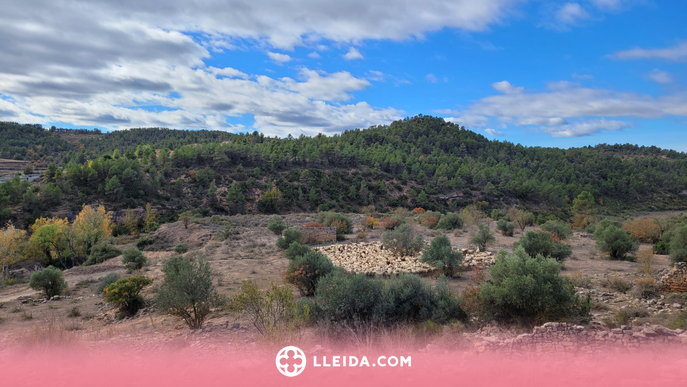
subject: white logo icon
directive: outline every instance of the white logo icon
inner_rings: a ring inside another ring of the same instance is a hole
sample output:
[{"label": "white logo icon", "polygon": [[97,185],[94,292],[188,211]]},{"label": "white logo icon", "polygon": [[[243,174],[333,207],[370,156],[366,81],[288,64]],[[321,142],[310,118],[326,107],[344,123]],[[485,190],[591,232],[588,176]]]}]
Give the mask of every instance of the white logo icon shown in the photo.
[{"label": "white logo icon", "polygon": [[276,365],[279,372],[288,377],[294,377],[302,373],[306,366],[306,356],[302,350],[294,346],[287,346],[280,350],[276,357]]}]

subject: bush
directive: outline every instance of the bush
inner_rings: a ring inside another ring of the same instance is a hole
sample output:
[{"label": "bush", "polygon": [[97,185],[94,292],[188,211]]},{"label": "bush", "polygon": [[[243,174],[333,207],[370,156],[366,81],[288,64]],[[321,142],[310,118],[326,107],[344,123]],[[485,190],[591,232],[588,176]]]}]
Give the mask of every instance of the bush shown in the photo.
[{"label": "bush", "polygon": [[148,263],[147,259],[140,250],[134,247],[131,247],[124,250],[123,255],[122,262],[129,272],[140,269]]},{"label": "bush", "polygon": [[602,220],[596,228],[594,235],[597,247],[600,251],[608,253],[611,259],[616,260],[624,259],[627,254],[637,250],[640,244],[632,238],[628,233],[617,226],[617,224],[610,223],[605,223]]},{"label": "bush", "polygon": [[442,214],[436,212],[430,211],[425,212],[425,213],[418,215],[416,219],[418,224],[430,228],[435,228],[438,224]]},{"label": "bush", "polygon": [[221,299],[216,292],[212,282],[212,273],[209,263],[202,259],[198,259],[193,262],[180,256],[176,255],[169,258],[163,265],[162,270],[165,276],[165,281],[159,290],[155,299],[155,306],[157,311],[181,317],[191,329],[200,329],[213,307],[221,305]]},{"label": "bush", "polygon": [[134,277],[122,278],[104,288],[106,295],[104,299],[119,308],[120,316],[128,315],[133,316],[144,304],[142,296],[139,294],[143,287],[151,284],[152,280],[143,276],[136,276]]},{"label": "bush", "polygon": [[659,240],[661,235],[661,231],[659,226],[655,219],[649,218],[641,218],[625,222],[622,227],[626,231],[633,237],[643,243],[657,243]]},{"label": "bush", "polygon": [[672,262],[687,262],[687,225],[683,225],[683,226],[674,230],[670,239],[670,258]]},{"label": "bush", "polygon": [[318,285],[315,297],[320,323],[336,331],[350,330],[357,331],[382,326],[391,326],[403,323],[418,323],[429,320],[439,323],[445,323],[453,320],[465,318],[465,313],[459,306],[460,301],[451,294],[445,278],[438,280],[435,287],[428,286],[415,274],[402,274],[391,278],[387,281],[370,278],[362,274],[349,275],[337,270],[321,279]]},{"label": "bush", "polygon": [[276,217],[269,220],[267,225],[267,229],[276,235],[281,235],[283,231],[287,228],[287,226],[283,219],[280,217]]},{"label": "bush", "polygon": [[621,293],[625,293],[632,288],[632,283],[617,276],[612,276],[602,281],[602,286],[613,290]]},{"label": "bush", "polygon": [[557,261],[561,261],[571,255],[572,251],[570,246],[559,241],[550,233],[546,231],[539,232],[529,231],[514,244],[514,247],[521,246],[523,247],[527,254],[533,257],[539,255],[556,259]]},{"label": "bush", "polygon": [[179,243],[181,244],[176,245],[173,251],[178,254],[183,254],[187,252],[188,252],[189,248],[188,244],[184,243]]},{"label": "bush", "polygon": [[515,223],[509,222],[504,219],[501,219],[497,221],[497,229],[501,232],[503,236],[513,236],[515,227]]},{"label": "bush", "polygon": [[400,255],[412,255],[418,253],[423,249],[424,245],[422,236],[417,234],[412,226],[407,224],[403,224],[395,229],[387,231],[384,235],[382,243],[384,248],[389,250],[394,253]]},{"label": "bush", "polygon": [[462,228],[462,220],[458,214],[454,213],[449,213],[440,218],[436,228],[447,230],[453,230]]},{"label": "bush", "polygon": [[661,293],[657,282],[654,278],[648,277],[646,278],[640,278],[635,281],[635,285],[631,292],[632,295],[638,298],[648,299],[651,298],[658,298]]},{"label": "bush", "polygon": [[140,237],[136,243],[136,247],[141,250],[145,248],[146,246],[151,245],[153,244],[153,240],[151,238],[147,237]]},{"label": "bush", "polygon": [[279,249],[285,250],[289,247],[292,242],[297,242],[300,244],[304,243],[302,231],[298,229],[294,228],[288,228],[283,231],[282,236],[278,238],[276,244]]},{"label": "bush", "polygon": [[52,266],[47,266],[49,267],[33,273],[30,278],[29,287],[35,290],[42,291],[45,295],[47,300],[54,296],[59,295],[67,288],[67,284],[63,277],[62,271]]},{"label": "bush", "polygon": [[111,284],[119,280],[120,278],[119,274],[115,273],[109,273],[109,274],[102,278],[96,286],[96,291],[98,294],[103,293],[105,288]]},{"label": "bush", "polygon": [[123,253],[122,251],[115,247],[109,242],[100,243],[96,245],[91,249],[91,253],[88,259],[84,263],[85,266],[97,264],[101,263],[108,259],[115,257]]},{"label": "bush", "polygon": [[368,216],[365,221],[365,227],[372,229],[376,226],[380,224],[379,220],[371,216]]},{"label": "bush", "polygon": [[530,324],[563,319],[576,319],[583,320],[589,318],[590,302],[589,296],[585,301],[581,301],[568,279],[560,275],[561,266],[556,260],[538,255],[534,257],[529,256],[522,247],[516,247],[512,255],[503,250],[498,253],[495,264],[488,269],[492,278],[481,286],[480,295],[487,318],[510,322],[517,322],[523,324]]},{"label": "bush", "polygon": [[649,317],[650,315],[649,311],[644,308],[635,306],[633,307],[626,307],[617,311],[614,315],[601,319],[611,329],[619,327],[623,325],[629,325],[631,321],[635,318]]},{"label": "bush", "polygon": [[325,227],[330,227],[333,223],[338,221],[337,234],[351,234],[353,229],[353,224],[351,219],[341,214],[333,212],[320,212],[318,215],[317,222],[324,224]]},{"label": "bush", "polygon": [[289,331],[298,326],[299,320],[299,310],[305,311],[302,316],[305,321],[309,320],[311,304],[307,298],[300,299],[305,301],[296,305],[292,291],[289,286],[279,286],[273,285],[269,290],[261,291],[253,281],[244,281],[240,288],[240,293],[230,299],[228,303],[228,309],[234,314],[246,316],[261,335],[274,335]]},{"label": "bush", "polygon": [[443,274],[449,277],[453,276],[457,268],[459,267],[463,260],[462,253],[453,251],[449,240],[446,235],[439,235],[432,240],[429,246],[422,255],[421,261],[442,270]]},{"label": "bush", "polygon": [[404,223],[402,220],[396,217],[387,217],[383,219],[382,219],[381,223],[380,223],[383,229],[386,230],[392,230]]},{"label": "bush", "polygon": [[471,242],[479,246],[480,250],[485,250],[487,245],[495,241],[494,235],[493,234],[488,226],[484,224],[479,224],[478,232],[471,238]]},{"label": "bush", "polygon": [[284,252],[284,256],[289,260],[293,260],[297,257],[302,256],[313,250],[306,245],[298,243],[299,242],[293,241],[289,246]]},{"label": "bush", "polygon": [[330,273],[335,268],[330,259],[320,252],[311,250],[302,255],[296,256],[290,263],[288,268],[284,274],[284,281],[295,286],[296,286],[303,296],[310,296],[314,294],[317,283],[321,277]]},{"label": "bush", "polygon": [[670,253],[669,244],[663,241],[658,242],[652,246],[652,251],[654,254],[663,255],[667,255]]},{"label": "bush", "polygon": [[540,226],[542,229],[551,233],[551,234],[555,234],[562,240],[566,240],[570,238],[573,234],[572,227],[567,223],[560,221],[548,221]]},{"label": "bush", "polygon": [[506,211],[502,209],[493,209],[490,214],[490,216],[492,219],[497,221],[502,219],[506,217]]}]

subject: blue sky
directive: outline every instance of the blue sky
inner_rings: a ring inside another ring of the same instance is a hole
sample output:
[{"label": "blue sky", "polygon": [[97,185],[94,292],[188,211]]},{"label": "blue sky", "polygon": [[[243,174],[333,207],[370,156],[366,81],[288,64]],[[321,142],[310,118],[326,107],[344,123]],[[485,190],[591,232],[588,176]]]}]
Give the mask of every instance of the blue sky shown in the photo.
[{"label": "blue sky", "polygon": [[686,1],[613,0],[547,1],[503,0],[413,0],[370,3],[362,0],[336,1],[307,0],[197,1],[192,9],[184,0],[115,1],[109,0],[23,3],[2,0],[4,11],[0,20],[0,120],[113,130],[132,127],[157,126],[185,129],[205,128],[230,131],[261,131],[269,135],[332,134],[348,129],[363,128],[418,114],[438,115],[491,138],[529,145],[565,147],[612,143],[635,143],[687,151],[687,75],[685,68],[687,57]]}]

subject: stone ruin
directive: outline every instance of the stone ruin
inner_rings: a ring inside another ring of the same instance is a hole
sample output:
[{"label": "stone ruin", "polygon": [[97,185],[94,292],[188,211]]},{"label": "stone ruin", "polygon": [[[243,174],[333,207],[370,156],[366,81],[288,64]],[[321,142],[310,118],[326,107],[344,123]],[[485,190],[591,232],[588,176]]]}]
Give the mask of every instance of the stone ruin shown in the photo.
[{"label": "stone ruin", "polygon": [[[334,265],[341,267],[347,272],[380,275],[390,275],[402,273],[428,274],[437,270],[430,265],[421,262],[422,252],[412,256],[398,256],[383,248],[381,242],[359,242],[361,243],[340,244],[315,248],[330,258]],[[477,250],[461,249],[464,257],[463,266],[465,270],[480,266],[485,267],[494,263],[495,258],[491,252],[481,252]]]},{"label": "stone ruin", "polygon": [[683,293],[687,292],[687,262],[677,262],[674,266],[668,273],[661,278],[659,285],[659,289],[664,292],[673,293]]},{"label": "stone ruin", "polygon": [[336,227],[301,227],[300,229],[303,235],[304,243],[308,244],[313,243],[336,242]]}]

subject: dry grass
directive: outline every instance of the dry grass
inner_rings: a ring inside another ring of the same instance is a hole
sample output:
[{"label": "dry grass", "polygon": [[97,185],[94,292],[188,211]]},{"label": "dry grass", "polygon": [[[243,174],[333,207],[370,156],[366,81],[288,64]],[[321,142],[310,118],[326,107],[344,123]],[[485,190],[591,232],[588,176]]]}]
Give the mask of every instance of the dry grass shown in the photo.
[{"label": "dry grass", "polygon": [[612,276],[602,282],[602,286],[613,290],[622,293],[624,293],[631,289],[633,285],[630,281],[625,280],[618,276]]},{"label": "dry grass", "polygon": [[583,274],[579,271],[576,272],[569,275],[568,276],[568,277],[573,284],[574,286],[588,289],[592,287],[592,281],[590,277]]}]

